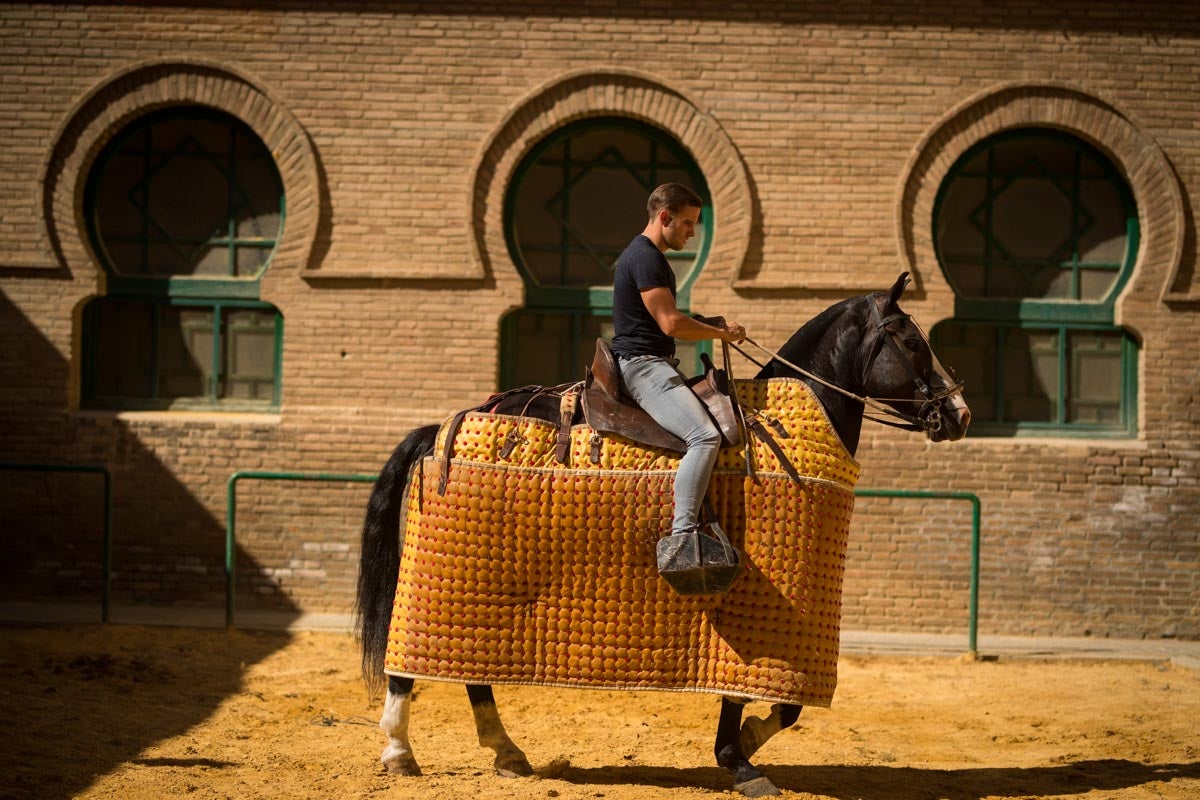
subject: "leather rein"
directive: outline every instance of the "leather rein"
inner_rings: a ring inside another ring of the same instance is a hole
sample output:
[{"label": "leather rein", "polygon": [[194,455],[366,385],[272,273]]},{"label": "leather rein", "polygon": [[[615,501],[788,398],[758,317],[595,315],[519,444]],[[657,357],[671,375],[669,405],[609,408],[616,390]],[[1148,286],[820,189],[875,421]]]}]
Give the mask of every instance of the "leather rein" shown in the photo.
[{"label": "leather rein", "polygon": [[[951,385],[936,391],[921,378],[898,342],[899,335],[889,326],[898,321],[911,319],[911,315],[898,312],[883,318],[874,303],[870,303],[874,327],[879,333],[863,371],[862,381],[863,385],[885,343],[891,348],[898,361],[903,365],[923,399],[907,398],[875,398],[856,394],[834,384],[791,362],[748,337],[744,341],[775,360],[802,375],[877,412],[904,421],[896,422],[864,414],[864,418],[884,425],[917,432],[936,432],[942,429],[941,403],[947,398],[962,391],[963,383],[957,380]],[[890,407],[884,403],[921,403],[921,408],[914,414],[906,414]],[[734,349],[760,367],[764,366],[735,344],[730,344]],[[932,353],[932,348],[923,331],[914,323]]]}]

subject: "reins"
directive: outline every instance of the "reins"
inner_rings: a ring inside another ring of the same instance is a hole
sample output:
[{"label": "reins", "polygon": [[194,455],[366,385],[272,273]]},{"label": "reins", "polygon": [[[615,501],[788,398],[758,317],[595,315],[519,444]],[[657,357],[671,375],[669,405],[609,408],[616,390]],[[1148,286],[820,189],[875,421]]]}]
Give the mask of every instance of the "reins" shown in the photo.
[{"label": "reins", "polygon": [[[763,353],[803,376],[865,406],[884,414],[906,420],[908,424],[903,426],[884,420],[874,420],[890,425],[901,427],[909,427],[918,423],[918,418],[903,414],[883,404],[882,400],[856,394],[832,383],[784,358],[776,352],[762,346],[748,336],[743,342],[756,348]],[[766,366],[752,357],[736,344],[729,344],[732,348],[760,367]],[[896,402],[919,402],[913,399],[897,399]]]},{"label": "reins", "polygon": [[[762,346],[748,336],[743,342],[750,345],[801,375],[877,412],[904,421],[900,423],[864,414],[864,418],[877,423],[907,430],[919,431],[941,429],[940,413],[925,413],[927,408],[961,390],[962,384],[958,382],[935,393],[925,382],[921,380],[908,360],[901,355],[899,360],[906,367],[919,391],[923,394],[925,399],[905,398],[875,398],[856,394],[842,387],[832,383],[784,358],[778,353]],[[876,310],[872,308],[877,320],[877,327],[883,331],[881,338],[898,350],[899,346],[892,340],[886,325],[906,315],[899,314],[880,319]],[[884,404],[889,403],[921,403],[923,408],[916,414],[904,414]],[[761,368],[765,367],[736,344],[729,345]],[[867,370],[873,361],[873,356]]]}]

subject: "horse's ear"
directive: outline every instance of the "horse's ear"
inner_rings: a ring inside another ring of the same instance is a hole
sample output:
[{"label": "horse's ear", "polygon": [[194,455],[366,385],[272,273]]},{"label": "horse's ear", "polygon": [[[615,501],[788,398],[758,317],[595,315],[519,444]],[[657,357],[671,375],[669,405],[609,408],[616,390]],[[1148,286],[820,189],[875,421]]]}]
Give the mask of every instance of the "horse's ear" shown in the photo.
[{"label": "horse's ear", "polygon": [[894,304],[898,302],[906,287],[911,283],[908,272],[902,272],[889,291],[889,303]]}]

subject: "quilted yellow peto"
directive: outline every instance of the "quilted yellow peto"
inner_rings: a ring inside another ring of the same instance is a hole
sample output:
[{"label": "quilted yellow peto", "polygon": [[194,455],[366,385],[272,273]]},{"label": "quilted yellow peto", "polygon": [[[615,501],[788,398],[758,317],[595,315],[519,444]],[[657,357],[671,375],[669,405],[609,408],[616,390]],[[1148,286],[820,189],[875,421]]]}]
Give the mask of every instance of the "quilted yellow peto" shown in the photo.
[{"label": "quilted yellow peto", "polygon": [[[835,689],[846,540],[860,466],[845,449],[807,385],[792,379],[736,382],[740,401],[782,424],[789,438],[772,433],[803,479],[800,484],[787,477],[774,453],[754,438],[755,477],[747,477],[741,449],[723,450],[708,491],[723,529],[744,554],[745,569],[725,596],[679,597],[656,573],[655,544],[672,517],[672,483],[679,456],[612,436],[602,439],[599,464],[592,463],[593,433],[586,425],[572,428],[569,465],[554,460],[556,425],[530,418],[480,413],[467,414],[457,432],[446,494],[437,494],[440,459],[449,425],[443,425],[434,453],[415,470],[408,491],[402,556],[385,665],[387,674],[469,683],[695,691],[806,705],[829,706]],[[501,455],[515,428],[519,437],[505,460]]]}]

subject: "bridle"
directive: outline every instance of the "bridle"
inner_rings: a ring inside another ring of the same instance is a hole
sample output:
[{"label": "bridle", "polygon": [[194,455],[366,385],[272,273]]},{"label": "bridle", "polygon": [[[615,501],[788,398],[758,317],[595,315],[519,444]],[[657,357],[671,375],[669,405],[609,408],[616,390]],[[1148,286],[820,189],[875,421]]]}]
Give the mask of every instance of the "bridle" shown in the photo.
[{"label": "bridle", "polygon": [[[834,384],[794,364],[749,338],[745,342],[798,373],[877,412],[904,421],[896,422],[864,414],[865,419],[892,427],[919,432],[939,432],[943,426],[941,407],[944,400],[962,391],[963,385],[949,370],[942,369],[955,381],[950,385],[936,390],[922,379],[905,353],[899,335],[891,326],[898,322],[909,320],[923,338],[935,363],[940,365],[924,332],[908,314],[897,312],[883,317],[875,302],[869,302],[873,328],[878,333],[862,371],[861,383],[864,387],[875,362],[886,344],[908,373],[922,399],[910,398],[877,398],[858,395]],[[915,414],[905,414],[884,403],[921,403]],[[764,366],[735,344],[731,346],[758,366]]]},{"label": "bridle", "polygon": [[[906,420],[911,429],[933,432],[940,431],[942,427],[941,405],[943,400],[962,391],[963,385],[952,373],[942,368],[955,381],[937,392],[920,377],[910,359],[906,356],[898,333],[891,327],[893,323],[907,321],[915,328],[925,342],[935,366],[941,366],[925,333],[910,315],[898,311],[886,317],[882,316],[877,305],[873,301],[869,304],[873,324],[879,333],[862,375],[862,382],[864,386],[878,355],[882,350],[881,342],[890,348],[893,354],[906,371],[924,400],[905,398],[890,399],[884,402],[898,402],[921,403],[921,407],[914,417],[892,410],[894,415]],[[897,424],[868,417],[874,421],[892,425]]]}]

